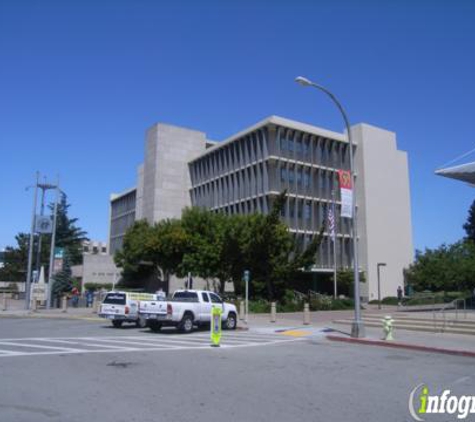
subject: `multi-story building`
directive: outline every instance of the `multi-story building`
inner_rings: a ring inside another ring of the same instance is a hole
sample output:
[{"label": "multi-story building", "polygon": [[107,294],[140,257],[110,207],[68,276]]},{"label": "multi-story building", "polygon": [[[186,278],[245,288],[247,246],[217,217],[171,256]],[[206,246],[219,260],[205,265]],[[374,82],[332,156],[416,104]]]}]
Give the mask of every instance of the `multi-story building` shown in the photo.
[{"label": "multi-story building", "polygon": [[[190,205],[200,206],[226,213],[268,213],[277,194],[286,189],[289,194],[282,216],[283,220],[302,243],[306,244],[325,224],[329,208],[335,202],[336,214],[336,264],[338,268],[352,267],[352,252],[349,220],[340,216],[341,200],[336,171],[349,169],[349,146],[345,135],[283,118],[272,116],[221,142],[210,142],[202,132],[161,124],[154,125],[147,133],[144,164],[139,167],[137,187],[111,198],[111,230],[110,237],[111,253],[120,248],[124,233],[134,220],[144,218],[151,222],[171,217],[179,217],[183,208]],[[360,123],[351,129],[355,144],[356,190],[359,263],[369,282],[362,284],[362,295],[369,300],[377,297],[377,263],[386,263],[381,284],[381,296],[395,295],[397,287],[403,284],[403,269],[411,263],[413,256],[407,154],[397,149],[395,133]],[[334,260],[330,236],[325,232],[324,241],[318,253],[314,271],[329,272],[333,270]]]}]

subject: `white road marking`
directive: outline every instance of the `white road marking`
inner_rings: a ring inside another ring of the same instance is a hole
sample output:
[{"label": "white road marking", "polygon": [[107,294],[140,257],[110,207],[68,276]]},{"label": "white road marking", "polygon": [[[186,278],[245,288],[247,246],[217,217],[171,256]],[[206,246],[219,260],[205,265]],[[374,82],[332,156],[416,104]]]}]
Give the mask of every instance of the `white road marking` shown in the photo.
[{"label": "white road marking", "polygon": [[[152,334],[129,336],[68,337],[42,337],[7,339],[0,339],[0,358],[7,357],[49,355],[55,355],[124,352],[139,352],[206,349],[211,350],[209,332],[186,335]],[[222,338],[221,349],[252,347],[285,343],[301,340],[303,338],[294,338],[282,336],[277,334],[239,333],[225,333]],[[11,348],[17,348],[20,350],[7,350],[1,349],[2,345]],[[48,346],[37,343],[59,344]],[[75,347],[63,347],[59,345],[73,345]],[[27,351],[29,349],[43,349]]]}]

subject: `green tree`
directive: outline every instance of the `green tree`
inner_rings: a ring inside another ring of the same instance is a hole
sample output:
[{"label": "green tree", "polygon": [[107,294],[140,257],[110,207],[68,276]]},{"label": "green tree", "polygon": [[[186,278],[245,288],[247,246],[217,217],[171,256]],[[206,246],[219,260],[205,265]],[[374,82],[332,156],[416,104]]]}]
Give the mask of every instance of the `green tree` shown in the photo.
[{"label": "green tree", "polygon": [[286,199],[286,192],[277,197],[269,214],[229,215],[195,207],[184,209],[181,220],[163,220],[152,227],[145,221],[136,222],[126,233],[122,250],[115,255],[115,263],[123,269],[123,274],[127,280],[142,280],[156,271],[160,271],[166,280],[171,273],[184,278],[189,271],[193,275],[207,280],[218,281],[217,288],[223,293],[226,283],[232,282],[237,295],[243,292],[242,278],[244,270],[250,270],[252,275],[251,295],[270,299],[282,297],[288,284],[297,273],[314,262],[316,252],[321,242],[323,229],[305,249],[295,242],[295,238],[280,219],[280,214]]},{"label": "green tree", "polygon": [[72,290],[73,284],[72,274],[69,257],[66,253],[64,260],[63,269],[55,274],[53,277],[52,292],[52,296],[57,298],[68,292]]},{"label": "green tree", "polygon": [[156,258],[153,251],[149,246],[153,245],[152,234],[152,228],[146,220],[141,220],[134,223],[127,231],[124,237],[122,249],[115,254],[114,258],[116,265],[122,269],[123,280],[126,285],[132,287],[141,287],[143,280],[153,275],[156,270]]},{"label": "green tree", "polygon": [[406,270],[406,281],[417,291],[429,290],[434,291],[455,291],[470,290],[475,287],[475,246],[473,242],[469,241],[460,241],[450,245],[442,245],[435,249],[427,249],[423,252],[417,250],[414,263]]},{"label": "green tree", "polygon": [[[56,235],[55,241],[56,247],[60,247],[64,248],[69,257],[71,266],[72,265],[82,264],[82,245],[83,241],[88,240],[86,232],[76,225],[78,218],[70,218],[68,214],[71,205],[67,202],[67,198],[66,194],[62,193],[57,210]],[[50,204],[49,207],[52,213],[54,210],[54,204]],[[47,242],[48,254],[50,242]]]},{"label": "green tree", "polygon": [[[66,194],[62,194],[61,200],[58,204],[57,215],[56,238],[56,247],[63,247],[70,258],[70,265],[74,265],[82,263],[82,241],[87,240],[86,233],[76,225],[78,219],[68,217],[68,210],[70,206],[67,202]],[[5,251],[4,267],[0,269],[0,280],[13,281],[25,281],[27,272],[30,234],[20,233],[15,238],[17,243],[16,247],[8,246]],[[51,242],[51,234],[41,235],[41,250],[40,263],[36,262],[37,256],[38,236],[34,236],[33,268],[44,266],[46,271],[49,272],[49,265]],[[53,213],[54,205],[50,203],[49,208]]]},{"label": "green tree", "polygon": [[28,255],[29,235],[25,233],[19,233],[15,237],[17,244],[16,248],[9,246],[5,248],[4,261],[4,266],[0,270],[0,280],[5,281],[25,281],[27,271]]},{"label": "green tree", "polygon": [[475,243],[475,202],[474,200],[469,210],[467,220],[463,227],[466,233],[466,239],[468,239]]}]

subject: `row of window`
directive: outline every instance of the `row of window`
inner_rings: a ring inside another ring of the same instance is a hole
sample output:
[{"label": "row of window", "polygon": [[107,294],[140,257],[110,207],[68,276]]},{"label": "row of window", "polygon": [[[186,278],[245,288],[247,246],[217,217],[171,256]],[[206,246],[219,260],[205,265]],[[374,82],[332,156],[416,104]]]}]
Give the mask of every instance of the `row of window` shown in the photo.
[{"label": "row of window", "polygon": [[126,213],[126,212],[135,211],[136,205],[136,192],[135,190],[111,202],[111,214],[112,218],[118,215]]},{"label": "row of window", "polygon": [[266,128],[252,133],[245,137],[235,141],[209,154],[190,165],[192,182],[195,184],[208,179],[235,169],[249,163],[262,159],[268,155],[267,150],[267,141]]}]

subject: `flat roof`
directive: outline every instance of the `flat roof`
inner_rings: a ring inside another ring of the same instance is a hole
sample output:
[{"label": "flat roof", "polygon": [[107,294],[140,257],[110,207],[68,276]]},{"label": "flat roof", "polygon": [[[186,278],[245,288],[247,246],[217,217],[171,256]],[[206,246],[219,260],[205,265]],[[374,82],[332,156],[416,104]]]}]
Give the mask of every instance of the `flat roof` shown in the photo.
[{"label": "flat roof", "polygon": [[119,193],[111,193],[110,196],[110,201],[114,201],[118,199],[119,198],[131,193],[136,190],[136,187],[132,187]]},{"label": "flat roof", "polygon": [[313,134],[321,137],[334,139],[343,142],[347,142],[347,137],[342,133],[331,131],[308,124],[277,116],[273,115],[270,116],[226,139],[209,148],[196,158],[190,161],[190,163],[194,162],[211,153],[248,134],[269,124],[273,124],[283,126],[288,128]]}]

